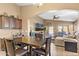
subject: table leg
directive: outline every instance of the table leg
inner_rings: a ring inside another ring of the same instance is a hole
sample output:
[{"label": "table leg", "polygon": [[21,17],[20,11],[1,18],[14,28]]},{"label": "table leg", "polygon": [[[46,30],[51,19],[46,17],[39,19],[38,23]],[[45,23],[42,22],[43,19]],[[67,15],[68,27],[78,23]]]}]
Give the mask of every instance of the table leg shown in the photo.
[{"label": "table leg", "polygon": [[30,46],[30,56],[32,56],[32,46]]}]

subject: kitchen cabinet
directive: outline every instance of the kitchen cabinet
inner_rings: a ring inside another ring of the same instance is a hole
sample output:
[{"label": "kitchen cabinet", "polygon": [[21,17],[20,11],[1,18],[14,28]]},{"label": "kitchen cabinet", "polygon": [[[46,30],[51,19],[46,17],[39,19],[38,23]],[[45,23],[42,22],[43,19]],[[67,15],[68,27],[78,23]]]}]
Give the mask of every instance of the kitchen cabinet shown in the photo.
[{"label": "kitchen cabinet", "polygon": [[15,18],[13,17],[9,17],[10,25],[10,29],[15,29],[16,27],[15,22]]},{"label": "kitchen cabinet", "polygon": [[5,16],[0,16],[0,26],[2,29],[4,28],[8,29],[6,28],[9,28],[9,17]]},{"label": "kitchen cabinet", "polygon": [[22,29],[22,19],[19,19],[19,29]]},{"label": "kitchen cabinet", "polygon": [[6,50],[5,49],[4,40],[2,39],[0,39],[0,51]]},{"label": "kitchen cabinet", "polygon": [[16,19],[15,23],[16,21],[16,29],[22,29],[22,20],[20,19]]},{"label": "kitchen cabinet", "polygon": [[0,15],[0,30],[2,27],[2,17]]},{"label": "kitchen cabinet", "polygon": [[22,20],[17,18],[15,18],[12,16],[5,16],[1,15],[0,18],[0,29],[22,29]]}]

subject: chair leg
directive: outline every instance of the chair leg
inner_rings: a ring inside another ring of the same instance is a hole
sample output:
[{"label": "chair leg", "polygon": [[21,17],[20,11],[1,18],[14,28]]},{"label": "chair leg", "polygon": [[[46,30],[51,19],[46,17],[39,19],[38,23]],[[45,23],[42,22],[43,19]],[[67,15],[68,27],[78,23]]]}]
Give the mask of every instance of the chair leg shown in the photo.
[{"label": "chair leg", "polygon": [[51,46],[50,48],[51,44],[50,43],[49,50],[49,56],[51,56]]},{"label": "chair leg", "polygon": [[36,54],[36,56],[39,56],[39,54]]},{"label": "chair leg", "polygon": [[7,52],[6,55],[7,56],[8,56]]},{"label": "chair leg", "polygon": [[51,56],[51,53],[49,51],[49,56]]},{"label": "chair leg", "polygon": [[32,54],[32,46],[30,46],[30,57]]},{"label": "chair leg", "polygon": [[36,56],[40,56],[41,54],[36,53]]}]

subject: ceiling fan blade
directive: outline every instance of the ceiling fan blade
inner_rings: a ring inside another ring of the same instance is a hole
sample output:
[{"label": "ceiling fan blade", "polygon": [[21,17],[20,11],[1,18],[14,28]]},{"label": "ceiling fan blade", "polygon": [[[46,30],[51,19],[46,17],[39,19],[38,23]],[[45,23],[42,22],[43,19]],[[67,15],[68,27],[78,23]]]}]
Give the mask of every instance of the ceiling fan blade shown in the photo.
[{"label": "ceiling fan blade", "polygon": [[58,16],[54,16],[53,19],[54,21],[54,19],[58,19],[60,17]]}]

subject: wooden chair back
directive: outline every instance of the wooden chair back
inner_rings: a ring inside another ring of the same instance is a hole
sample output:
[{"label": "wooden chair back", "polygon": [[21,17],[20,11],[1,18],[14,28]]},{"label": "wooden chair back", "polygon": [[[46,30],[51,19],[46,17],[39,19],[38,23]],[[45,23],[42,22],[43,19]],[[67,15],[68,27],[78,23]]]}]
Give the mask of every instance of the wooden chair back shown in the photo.
[{"label": "wooden chair back", "polygon": [[4,39],[4,42],[6,51],[6,55],[11,56],[15,56],[15,46],[13,40]]}]

